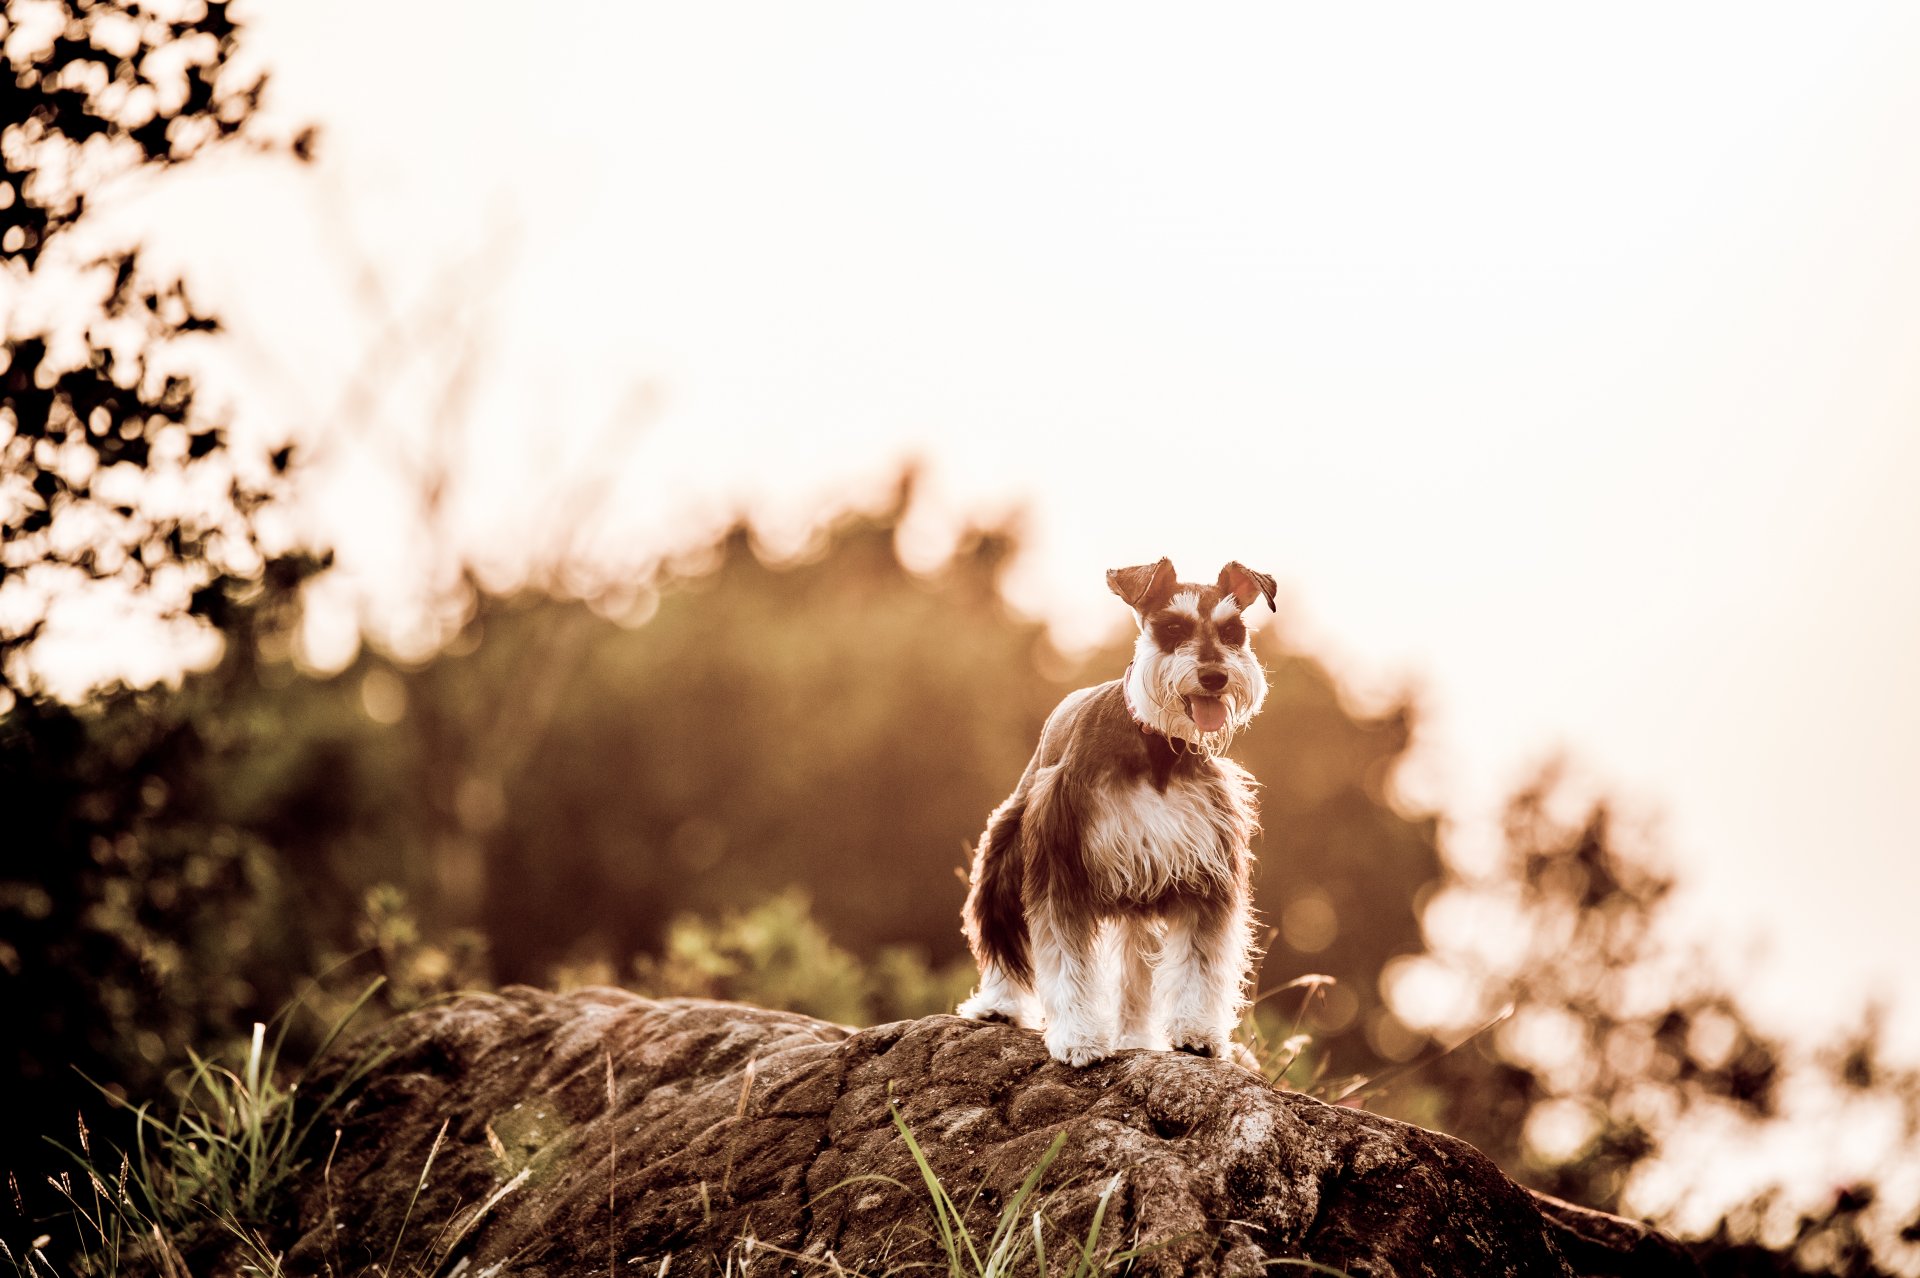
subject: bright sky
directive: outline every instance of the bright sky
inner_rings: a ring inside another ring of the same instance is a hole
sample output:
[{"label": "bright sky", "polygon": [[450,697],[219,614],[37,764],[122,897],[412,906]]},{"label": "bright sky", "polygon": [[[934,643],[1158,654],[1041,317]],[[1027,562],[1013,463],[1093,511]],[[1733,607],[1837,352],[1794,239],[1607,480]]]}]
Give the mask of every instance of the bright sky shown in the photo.
[{"label": "bright sky", "polygon": [[[1191,577],[1238,557],[1279,577],[1292,630],[1365,689],[1417,688],[1429,713],[1411,790],[1457,815],[1468,851],[1497,801],[1546,753],[1562,748],[1661,828],[1699,928],[1783,1028],[1848,1014],[1871,988],[1904,999],[1903,1037],[1920,1050],[1914,906],[1920,895],[1920,160],[1920,8],[1905,6],[1212,7],[630,4],[554,8],[284,0],[250,6],[254,53],[273,69],[279,111],[325,129],[317,172],[243,162],[163,202],[174,252],[274,376],[242,410],[262,420],[326,421],[354,367],[387,342],[353,301],[354,244],[400,300],[460,302],[422,324],[454,345],[480,332],[463,518],[473,545],[504,562],[568,508],[551,456],[580,448],[649,386],[660,399],[618,480],[618,546],[682,544],[740,502],[798,522],[921,456],[945,510],[1029,508],[1029,545],[1015,597],[1080,639],[1119,622],[1102,571],[1167,554]],[[322,517],[368,592],[397,591],[395,534],[365,452],[332,450]]]}]

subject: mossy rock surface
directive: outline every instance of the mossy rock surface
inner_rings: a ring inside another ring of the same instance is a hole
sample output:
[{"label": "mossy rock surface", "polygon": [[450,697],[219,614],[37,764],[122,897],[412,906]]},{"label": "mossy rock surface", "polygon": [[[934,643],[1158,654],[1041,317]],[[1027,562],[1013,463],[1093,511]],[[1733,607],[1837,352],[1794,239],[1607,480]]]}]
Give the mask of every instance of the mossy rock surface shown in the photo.
[{"label": "mossy rock surface", "polygon": [[1689,1274],[1696,1270],[1674,1243],[1646,1227],[1529,1194],[1466,1143],[1375,1115],[1277,1091],[1229,1063],[1137,1050],[1084,1070],[1051,1062],[1034,1032],[940,1016],[858,1030],[734,1003],[647,999],[605,988],[560,995],[516,988],[416,1012],[381,1032],[390,1054],[318,1131],[311,1164],[285,1226],[290,1274],[353,1273],[375,1266],[472,1275],[640,1275],[733,1272],[912,1272],[939,1259],[927,1192],[891,1114],[896,1108],[981,1239],[1057,1135],[1065,1137],[1035,1196],[1056,1270],[1107,1192],[1102,1249],[1145,1248],[1131,1272],[1152,1275],[1245,1275],[1311,1271],[1272,1262],[1308,1260],[1355,1276]]}]

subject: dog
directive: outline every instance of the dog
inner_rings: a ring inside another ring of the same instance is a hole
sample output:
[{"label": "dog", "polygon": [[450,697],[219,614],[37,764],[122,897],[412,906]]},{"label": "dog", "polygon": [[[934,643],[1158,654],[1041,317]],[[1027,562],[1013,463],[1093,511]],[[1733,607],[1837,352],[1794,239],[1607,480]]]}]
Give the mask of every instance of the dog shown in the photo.
[{"label": "dog", "polygon": [[1260,597],[1274,608],[1274,578],[1230,562],[1211,586],[1179,582],[1170,560],[1107,572],[1107,584],[1132,608],[1140,631],[1123,677],[1069,694],[1048,717],[1035,753],[1010,796],[993,811],[973,857],[962,926],[980,972],[978,988],[956,1010],[964,1017],[1042,1028],[1049,1055],[1078,1068],[1130,1047],[1225,1056],[1242,1010],[1253,953],[1250,841],[1259,827],[1254,781],[1244,768],[1220,756],[1234,734],[1250,721],[1266,697],[1266,677],[1251,649],[1243,613]]}]

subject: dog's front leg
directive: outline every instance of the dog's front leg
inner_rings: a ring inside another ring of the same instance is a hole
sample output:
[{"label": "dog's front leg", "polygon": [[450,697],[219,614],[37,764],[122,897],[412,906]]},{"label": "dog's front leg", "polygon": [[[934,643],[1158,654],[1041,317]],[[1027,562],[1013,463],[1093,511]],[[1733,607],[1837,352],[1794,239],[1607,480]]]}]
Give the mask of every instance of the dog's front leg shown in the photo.
[{"label": "dog's front leg", "polygon": [[1115,921],[1105,935],[1115,952],[1110,959],[1111,969],[1121,976],[1121,1003],[1118,1047],[1165,1051],[1169,1046],[1166,1035],[1157,1022],[1155,995],[1156,966],[1160,955],[1160,932],[1156,923],[1138,914],[1129,914]]},{"label": "dog's front leg", "polygon": [[1160,975],[1168,1003],[1167,1028],[1173,1048],[1217,1056],[1225,1056],[1242,1007],[1242,993],[1250,962],[1253,924],[1243,897],[1219,897],[1187,903],[1169,915],[1163,944]]},{"label": "dog's front leg", "polygon": [[1114,1048],[1115,984],[1102,969],[1099,921],[1089,916],[1064,912],[1048,901],[1029,913],[1037,992],[1046,1020],[1044,1040],[1052,1058],[1076,1066],[1087,1066],[1110,1055]]}]

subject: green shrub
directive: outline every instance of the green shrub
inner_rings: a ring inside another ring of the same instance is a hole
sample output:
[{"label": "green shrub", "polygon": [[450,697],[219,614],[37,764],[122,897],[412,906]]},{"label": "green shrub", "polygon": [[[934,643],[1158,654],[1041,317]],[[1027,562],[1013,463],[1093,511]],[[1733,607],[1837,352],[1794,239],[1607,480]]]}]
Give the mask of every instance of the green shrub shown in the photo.
[{"label": "green shrub", "polygon": [[934,969],[921,953],[907,947],[884,947],[869,965],[833,942],[813,916],[809,897],[799,889],[790,889],[750,907],[726,912],[715,921],[684,914],[671,923],[662,956],[643,956],[634,963],[634,983],[640,991],[654,996],[720,998],[802,1013],[839,1023],[861,1025],[948,1011],[970,988],[975,972],[965,961]]}]

